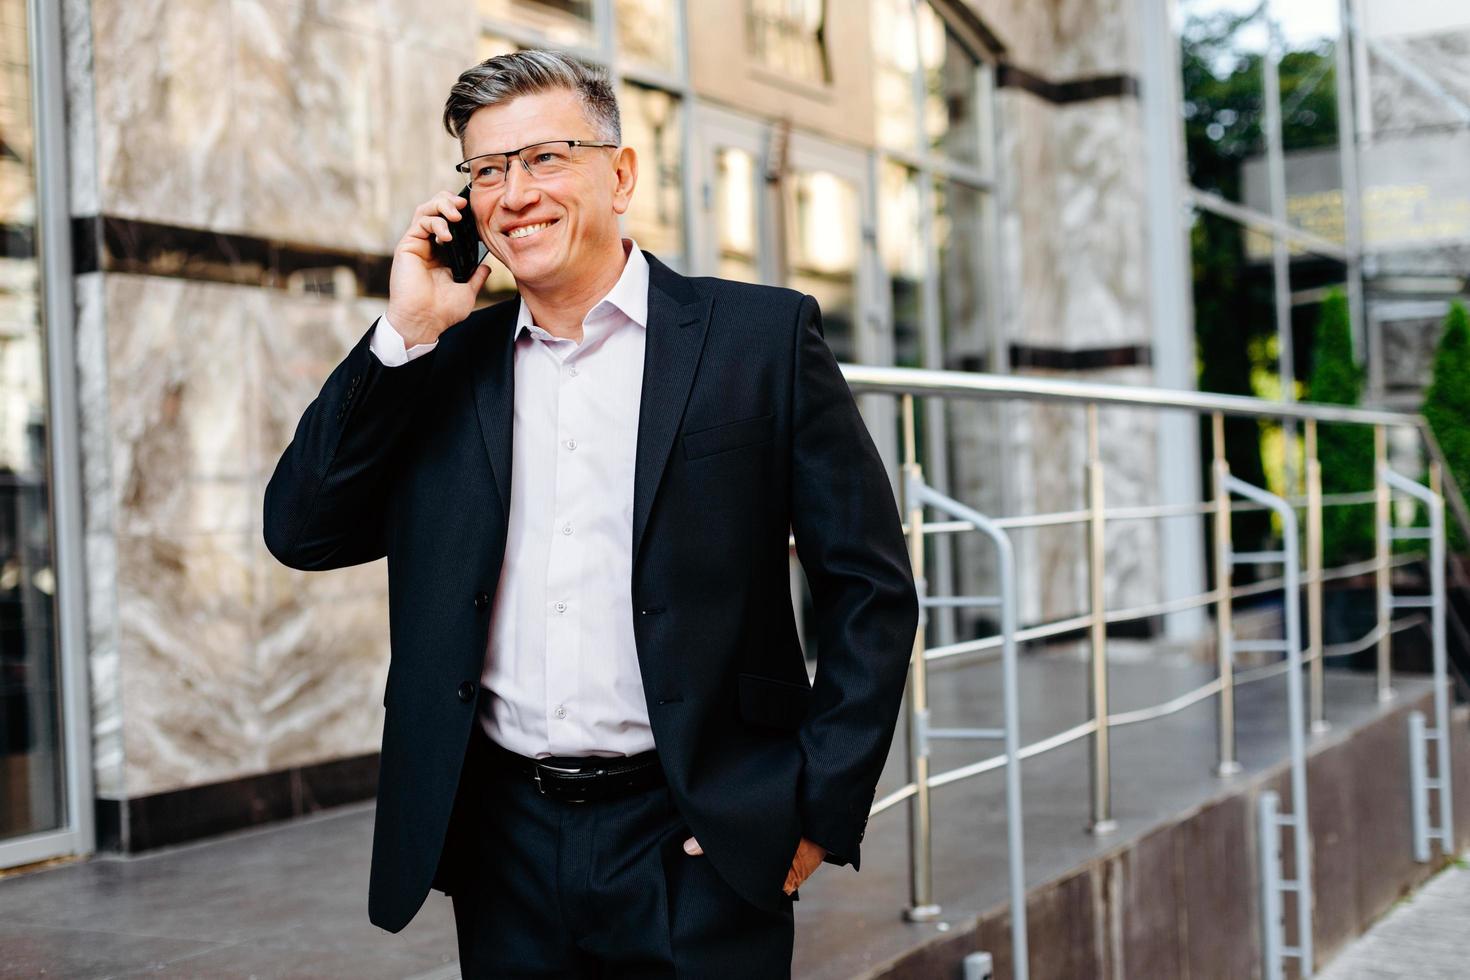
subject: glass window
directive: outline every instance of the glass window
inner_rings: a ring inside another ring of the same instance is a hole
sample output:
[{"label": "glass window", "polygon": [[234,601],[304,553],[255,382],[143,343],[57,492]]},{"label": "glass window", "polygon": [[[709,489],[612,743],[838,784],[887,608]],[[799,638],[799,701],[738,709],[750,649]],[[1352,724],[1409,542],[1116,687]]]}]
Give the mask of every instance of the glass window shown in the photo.
[{"label": "glass window", "polygon": [[894,363],[899,366],[922,367],[922,293],[926,253],[921,231],[918,175],[910,168],[886,158],[881,164],[878,200],[879,216],[879,249],[890,286],[894,340]]},{"label": "glass window", "polygon": [[655,68],[671,74],[677,71],[676,31],[678,11],[675,0],[616,0],[615,10],[617,26],[619,55],[626,62]]},{"label": "glass window", "polygon": [[872,0],[870,11],[872,37],[876,135],[879,145],[910,153],[916,150],[920,120],[915,108],[914,74],[922,67],[924,98],[922,117],[924,144],[928,150],[962,163],[979,166],[984,160],[981,135],[984,101],[983,68],[927,3],[917,6],[917,20],[909,0]]},{"label": "glass window", "polygon": [[549,42],[559,45],[588,47],[594,44],[594,33],[591,0],[479,0],[479,12],[483,17],[508,23],[537,32]]},{"label": "glass window", "polygon": [[932,151],[961,162],[977,165],[981,162],[980,115],[980,81],[976,61],[946,27],[941,17],[925,4],[918,6],[918,33],[924,78],[924,127],[928,146]]},{"label": "glass window", "polygon": [[33,166],[33,141],[26,4],[11,1],[0,3],[0,840],[60,828],[64,821],[60,694],[53,603],[56,585],[49,507],[46,356],[41,304],[41,273],[36,247],[37,202]]},{"label": "glass window", "polygon": [[1180,11],[1183,21],[1181,60],[1188,173],[1194,186],[1237,202],[1242,201],[1242,161],[1264,157],[1264,80],[1263,63],[1270,36],[1263,4],[1244,10],[1236,0],[1181,0]]},{"label": "glass window", "polygon": [[787,77],[814,84],[826,85],[832,80],[827,48],[827,6],[824,0],[747,0],[747,35],[751,57],[756,62]]},{"label": "glass window", "polygon": [[718,277],[754,283],[761,282],[757,258],[758,228],[757,203],[755,195],[756,161],[750,153],[735,147],[719,147],[715,154],[715,215],[717,242]]},{"label": "glass window", "polygon": [[821,306],[825,339],[839,362],[858,362],[854,331],[857,298],[856,291],[860,242],[860,203],[857,189],[848,179],[820,170],[795,170],[783,184],[783,205],[786,209],[788,287],[813,295]]},{"label": "glass window", "polygon": [[873,69],[877,143],[882,146],[912,153],[916,142],[914,104],[913,75],[916,70],[918,49],[915,37],[915,23],[909,0],[873,0],[870,13],[873,50]]},{"label": "glass window", "polygon": [[943,367],[947,369],[980,371],[989,368],[990,345],[986,329],[983,287],[987,262],[984,246],[982,209],[986,206],[986,197],[979,190],[959,183],[937,181],[934,195],[934,233],[939,259],[941,333],[944,356]]},{"label": "glass window", "polygon": [[638,179],[632,203],[625,220],[626,233],[637,241],[640,247],[652,252],[665,261],[681,262],[684,251],[684,222],[682,174],[682,120],[680,100],[664,91],[625,83],[620,94],[623,143],[636,151],[638,156]]}]

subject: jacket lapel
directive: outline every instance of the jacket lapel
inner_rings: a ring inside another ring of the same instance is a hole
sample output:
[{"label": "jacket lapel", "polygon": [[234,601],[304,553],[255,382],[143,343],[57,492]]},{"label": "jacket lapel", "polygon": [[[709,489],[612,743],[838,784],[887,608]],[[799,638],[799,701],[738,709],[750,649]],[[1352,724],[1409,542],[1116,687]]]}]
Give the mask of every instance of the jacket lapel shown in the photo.
[{"label": "jacket lapel", "polygon": [[475,406],[483,442],[492,467],[503,521],[508,522],[511,480],[514,391],[514,331],[521,302],[518,295],[501,303],[487,322],[479,326],[472,347],[474,351],[472,379]]},{"label": "jacket lapel", "polygon": [[711,303],[697,294],[688,280],[663,264],[652,253],[644,252],[650,271],[648,318],[637,440],[632,537],[632,558],[635,569],[641,542],[655,496],[673,442],[681,422],[705,340]]}]

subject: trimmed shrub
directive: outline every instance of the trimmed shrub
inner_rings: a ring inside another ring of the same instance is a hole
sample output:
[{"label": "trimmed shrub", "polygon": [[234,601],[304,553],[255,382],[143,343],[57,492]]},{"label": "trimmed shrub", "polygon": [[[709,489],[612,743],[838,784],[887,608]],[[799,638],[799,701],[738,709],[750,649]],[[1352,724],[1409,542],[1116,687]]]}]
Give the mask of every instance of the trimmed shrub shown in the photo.
[{"label": "trimmed shrub", "polygon": [[[1431,427],[1445,457],[1451,474],[1462,492],[1470,491],[1470,315],[1463,303],[1456,301],[1451,305],[1434,357],[1431,383],[1427,390],[1421,411]],[[1446,523],[1449,529],[1448,537],[1453,547],[1461,551],[1467,546],[1452,513],[1446,508]]]},{"label": "trimmed shrub", "polygon": [[[1354,360],[1347,302],[1343,291],[1334,289],[1324,298],[1314,343],[1313,362],[1306,398],[1311,402],[1350,405],[1359,404],[1363,383],[1363,373]],[[1374,483],[1373,430],[1363,425],[1321,423],[1318,428],[1318,454],[1322,475],[1322,488],[1325,495],[1372,490]],[[1374,549],[1374,513],[1372,504],[1325,506],[1323,512],[1324,567],[1332,567],[1371,556]]]}]

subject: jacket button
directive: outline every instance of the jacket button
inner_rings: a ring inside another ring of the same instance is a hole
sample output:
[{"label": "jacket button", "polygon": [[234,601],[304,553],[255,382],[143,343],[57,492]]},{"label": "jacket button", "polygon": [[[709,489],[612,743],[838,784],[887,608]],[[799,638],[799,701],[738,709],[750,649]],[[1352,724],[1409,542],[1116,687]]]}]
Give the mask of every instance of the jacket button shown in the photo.
[{"label": "jacket button", "polygon": [[476,593],[474,597],[474,605],[477,610],[483,610],[489,605],[490,599],[489,595],[485,592],[481,591]]},{"label": "jacket button", "polygon": [[469,681],[462,681],[458,688],[458,696],[461,701],[467,703],[474,699],[475,695],[475,684]]}]

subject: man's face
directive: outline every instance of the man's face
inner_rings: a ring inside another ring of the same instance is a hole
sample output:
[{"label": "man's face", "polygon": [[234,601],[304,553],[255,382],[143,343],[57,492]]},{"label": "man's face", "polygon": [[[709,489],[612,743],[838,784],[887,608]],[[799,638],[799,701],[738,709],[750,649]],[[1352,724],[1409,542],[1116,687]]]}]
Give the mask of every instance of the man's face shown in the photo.
[{"label": "man's face", "polygon": [[[492,255],[507,267],[519,285],[547,291],[575,283],[604,263],[613,248],[621,249],[617,216],[627,210],[636,178],[636,160],[632,148],[577,147],[572,150],[574,166],[567,174],[551,178],[533,178],[514,157],[502,183],[494,188],[471,190],[470,198],[479,230]],[[601,139],[582,112],[577,96],[570,90],[560,89],[518,97],[507,103],[480,108],[470,118],[461,141],[466,158],[555,139]],[[551,221],[550,225],[522,237],[509,237],[514,228]]]}]

